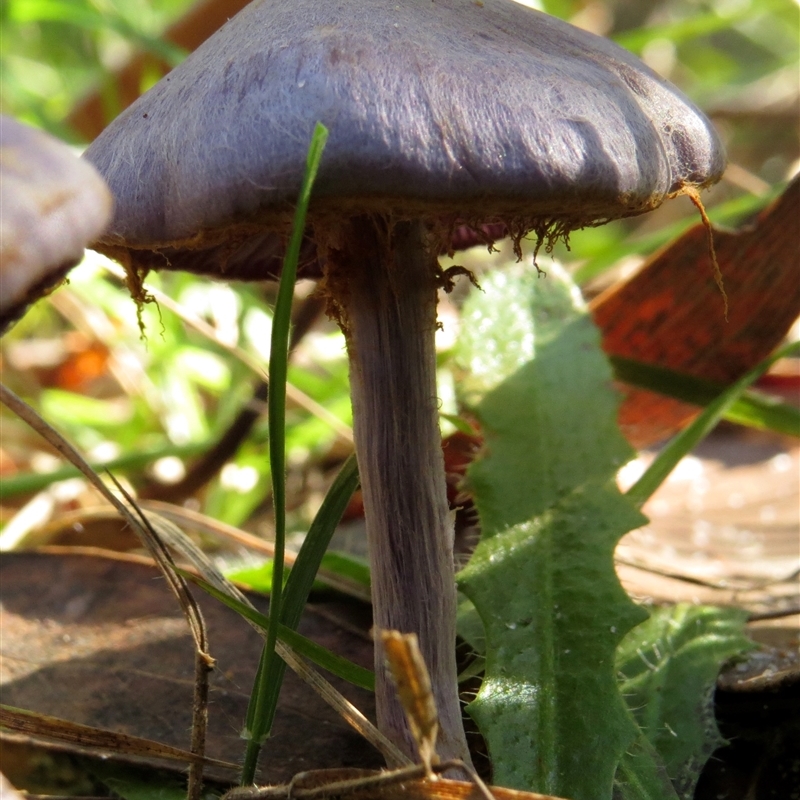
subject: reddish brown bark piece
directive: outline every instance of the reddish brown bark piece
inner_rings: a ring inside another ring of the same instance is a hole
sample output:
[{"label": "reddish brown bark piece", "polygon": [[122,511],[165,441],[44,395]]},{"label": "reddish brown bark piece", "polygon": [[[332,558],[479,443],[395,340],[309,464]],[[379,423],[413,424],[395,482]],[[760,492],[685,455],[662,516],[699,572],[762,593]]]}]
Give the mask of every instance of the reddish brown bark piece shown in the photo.
[{"label": "reddish brown bark piece", "polygon": [[[609,354],[629,358],[723,384],[731,383],[767,356],[780,343],[800,313],[800,178],[796,178],[777,201],[761,213],[754,223],[735,232],[715,231],[714,241],[729,304],[728,321],[724,318],[722,298],[714,280],[705,227],[699,224],[654,257],[631,280],[602,294],[591,306],[595,320],[602,332],[604,349]],[[643,390],[627,387],[619,418],[624,435],[637,447],[647,446],[678,431],[698,412],[696,407]]]},{"label": "reddish brown bark piece", "polygon": [[[22,553],[3,555],[0,564],[0,681],[3,703],[88,725],[139,736],[186,749],[189,741],[194,666],[193,647],[180,610],[155,569],[126,559]],[[314,767],[347,765],[376,768],[383,760],[304,684],[287,671],[272,737],[265,748],[259,782],[284,782],[300,771]],[[196,592],[209,630],[212,654],[218,663],[212,674],[208,757],[239,762],[245,744],[239,736],[263,640],[237,615],[213,599]],[[306,612],[300,627],[301,633],[365,666],[372,662],[372,647],[366,635],[361,638],[331,623],[331,619]],[[375,713],[372,695],[331,678],[331,682],[370,717]],[[267,604],[261,596],[252,599],[263,613]],[[344,616],[352,606],[326,609]],[[368,621],[350,619],[368,630]]]}]

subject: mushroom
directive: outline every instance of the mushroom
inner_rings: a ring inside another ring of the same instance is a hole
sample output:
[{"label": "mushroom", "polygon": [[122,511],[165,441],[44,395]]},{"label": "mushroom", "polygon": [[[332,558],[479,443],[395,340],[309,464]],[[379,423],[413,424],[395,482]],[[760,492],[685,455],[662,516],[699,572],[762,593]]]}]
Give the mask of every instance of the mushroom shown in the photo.
[{"label": "mushroom", "polygon": [[94,168],[77,157],[68,146],[46,133],[22,124],[7,116],[0,116],[0,333],[18,319],[32,302],[49,292],[80,259],[87,243],[99,235],[111,217],[112,204],[110,192]]},{"label": "mushroom", "polygon": [[[324,270],[323,290],[346,338],[350,362],[356,448],[364,496],[375,626],[418,634],[440,716],[439,756],[469,760],[456,682],[453,528],[447,502],[438,424],[434,340],[438,288],[446,282],[436,258],[459,226],[502,225],[517,241],[530,230],[545,242],[580,227],[651,210],[669,197],[719,179],[725,157],[708,121],[680,92],[616,45],[510,0],[292,0],[256,0],[111,124],[85,154],[109,182],[117,202],[116,217],[97,247],[140,275],[150,269],[182,269],[230,278],[262,278],[274,271],[275,243],[287,230],[313,126],[320,120],[331,131],[310,204],[308,240]],[[379,638],[376,644],[378,726],[410,755],[416,748],[387,675]]]}]

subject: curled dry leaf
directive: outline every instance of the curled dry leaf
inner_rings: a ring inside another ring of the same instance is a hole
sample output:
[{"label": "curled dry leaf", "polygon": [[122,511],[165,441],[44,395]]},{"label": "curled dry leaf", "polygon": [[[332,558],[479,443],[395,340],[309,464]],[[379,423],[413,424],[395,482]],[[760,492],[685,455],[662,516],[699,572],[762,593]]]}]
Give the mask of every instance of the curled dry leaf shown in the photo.
[{"label": "curled dry leaf", "polygon": [[[593,317],[603,333],[603,348],[610,355],[633,359],[727,386],[768,356],[780,343],[800,313],[800,282],[797,275],[798,207],[800,203],[800,177],[796,177],[778,200],[762,212],[754,222],[735,232],[715,231],[714,241],[729,306],[728,321],[709,258],[706,227],[698,225],[650,259],[633,278],[601,295],[592,304]],[[619,418],[623,433],[634,446],[643,447],[667,437],[683,428],[697,412],[696,407],[640,389],[627,387]]]}]

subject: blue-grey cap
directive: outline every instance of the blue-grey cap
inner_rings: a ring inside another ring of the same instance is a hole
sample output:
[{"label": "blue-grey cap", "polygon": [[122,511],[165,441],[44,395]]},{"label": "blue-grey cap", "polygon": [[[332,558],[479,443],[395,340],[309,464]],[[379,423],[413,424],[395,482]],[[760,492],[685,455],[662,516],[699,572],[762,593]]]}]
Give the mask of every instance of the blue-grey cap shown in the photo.
[{"label": "blue-grey cap", "polygon": [[714,183],[725,168],[721,144],[709,121],[677,89],[615,44],[509,0],[255,0],[120,116],[94,142],[85,155],[108,181],[116,201],[116,216],[98,247],[138,268],[176,268],[241,277],[260,277],[275,255],[275,234],[284,231],[299,189],[311,133],[317,120],[328,127],[330,134],[314,190],[310,220],[333,215],[384,214],[396,219],[423,218],[449,225],[500,223],[510,230],[565,231],[647,211],[684,189]]}]

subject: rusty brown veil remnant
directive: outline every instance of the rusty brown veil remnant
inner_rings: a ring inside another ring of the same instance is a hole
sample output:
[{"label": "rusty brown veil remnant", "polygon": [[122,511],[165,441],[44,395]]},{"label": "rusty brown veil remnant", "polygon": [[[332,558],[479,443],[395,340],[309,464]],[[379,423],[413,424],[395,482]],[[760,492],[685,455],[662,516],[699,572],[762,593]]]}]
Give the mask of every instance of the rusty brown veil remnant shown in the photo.
[{"label": "rusty brown veil remnant", "polygon": [[80,159],[68,146],[46,133],[22,124],[7,116],[0,116],[0,333],[20,317],[31,303],[49,292],[80,259],[87,243],[99,235],[111,217],[111,195],[95,169]]},{"label": "rusty brown veil remnant", "polygon": [[[436,254],[452,247],[452,232],[495,225],[518,239],[531,230],[543,238],[614,218],[643,213],[690,186],[702,187],[719,179],[725,161],[709,122],[673,87],[614,44],[507,0],[340,0],[336,2],[259,0],[246,8],[113,123],[86,153],[110,183],[118,205],[113,225],[96,246],[140,275],[150,269],[182,269],[229,278],[262,279],[273,274],[299,190],[311,131],[318,120],[331,131],[311,202],[304,263],[321,262],[329,305],[347,335],[358,459],[363,483],[376,626],[418,634],[440,716],[439,756],[469,759],[461,718],[454,657],[455,603],[452,538],[438,428],[434,341],[437,290],[441,280]],[[379,642],[376,648],[378,722],[382,729],[411,755],[415,745],[389,682]]]}]

